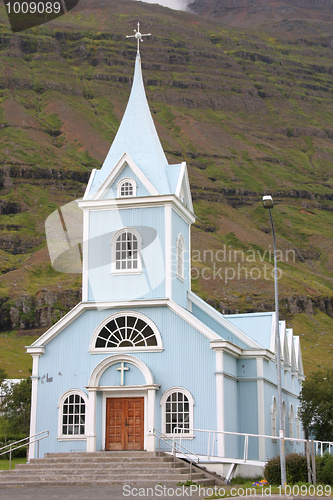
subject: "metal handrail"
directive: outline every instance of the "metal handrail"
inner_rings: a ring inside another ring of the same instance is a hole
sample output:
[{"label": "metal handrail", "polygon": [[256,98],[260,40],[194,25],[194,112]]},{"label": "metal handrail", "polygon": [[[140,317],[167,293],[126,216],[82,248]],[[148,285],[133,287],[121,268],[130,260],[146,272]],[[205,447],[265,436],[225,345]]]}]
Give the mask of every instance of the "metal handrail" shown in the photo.
[{"label": "metal handrail", "polygon": [[[159,455],[161,453],[160,446],[160,440],[166,444],[171,447],[171,452],[174,458],[174,469],[175,467],[175,461],[178,447],[178,453],[179,453],[185,457],[190,463],[190,481],[192,481],[192,468],[194,463],[199,463],[200,457],[195,453],[189,450],[180,444],[175,442],[173,437],[169,437],[162,433],[157,429],[153,429],[153,435],[159,440],[158,451]],[[193,460],[192,456],[196,457],[196,460]]]},{"label": "metal handrail", "polygon": [[[214,437],[216,435],[229,435],[240,436],[244,437],[244,451],[243,460],[245,464],[248,459],[248,448],[249,437],[261,438],[266,439],[272,439],[276,440],[283,439],[278,436],[256,434],[250,433],[245,433],[229,431],[223,431],[200,429],[192,429],[188,428],[185,433],[183,427],[176,427],[173,429],[175,433],[173,437],[175,439],[179,439],[179,443],[181,444],[182,437],[186,436],[190,432],[192,433],[197,432],[208,433],[208,443],[207,458],[213,457],[214,450],[214,446],[215,442]],[[333,442],[313,440],[316,445],[316,449],[317,455],[320,447],[321,451],[321,455],[323,455],[323,445],[328,445],[329,453],[331,453],[331,446],[333,450]],[[306,444],[307,440],[302,438],[293,438],[284,436],[283,440],[300,443],[302,442]]]},{"label": "metal handrail", "polygon": [[[11,469],[12,453],[15,450],[23,447],[27,445],[28,446],[33,443],[37,442],[37,458],[39,458],[39,442],[40,440],[48,437],[49,436],[49,432],[50,431],[46,430],[27,437],[17,441],[4,446],[4,447],[0,448],[0,456],[4,455],[8,453],[9,453],[9,470]],[[14,446],[18,444],[19,443],[23,443],[18,446]],[[36,437],[37,439],[32,439]],[[10,448],[6,450],[5,451],[6,448]]]}]

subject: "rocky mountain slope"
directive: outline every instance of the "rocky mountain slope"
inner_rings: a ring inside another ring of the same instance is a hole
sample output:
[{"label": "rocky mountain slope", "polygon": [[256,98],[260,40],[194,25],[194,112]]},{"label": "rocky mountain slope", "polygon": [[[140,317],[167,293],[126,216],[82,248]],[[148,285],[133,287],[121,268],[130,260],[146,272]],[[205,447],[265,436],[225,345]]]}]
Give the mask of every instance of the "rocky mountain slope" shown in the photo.
[{"label": "rocky mountain slope", "polygon": [[263,29],[267,32],[278,31],[283,32],[295,31],[305,30],[314,32],[318,29],[319,32],[326,31],[331,34],[331,27],[330,25],[333,21],[333,0],[195,0],[187,8],[197,14],[220,19],[226,25],[248,29],[255,28]]},{"label": "rocky mountain slope", "polygon": [[[333,151],[332,58],[333,36],[324,23],[317,23],[316,13],[289,33],[229,27],[223,21],[128,0],[81,0],[78,8],[51,23],[15,35],[10,32],[4,8],[0,9],[1,32],[0,38],[0,238],[0,362],[11,376],[26,374],[31,362],[22,349],[80,300],[80,275],[56,272],[51,266],[45,240],[45,218],[66,203],[82,196],[92,168],[100,168],[119,125],[129,94],[136,50],[135,43],[123,37],[131,33],[140,19],[142,31],[154,34],[141,47],[146,92],[163,146],[170,162],[187,161],[197,221],[192,230],[193,289],[222,312],[266,311],[274,308],[272,238],[268,216],[261,204],[262,194],[272,194],[276,203],[274,210],[281,275],[279,285],[281,314],[301,337],[306,370],[332,365],[333,325],[332,271]],[[267,1],[267,5],[280,3]]]}]

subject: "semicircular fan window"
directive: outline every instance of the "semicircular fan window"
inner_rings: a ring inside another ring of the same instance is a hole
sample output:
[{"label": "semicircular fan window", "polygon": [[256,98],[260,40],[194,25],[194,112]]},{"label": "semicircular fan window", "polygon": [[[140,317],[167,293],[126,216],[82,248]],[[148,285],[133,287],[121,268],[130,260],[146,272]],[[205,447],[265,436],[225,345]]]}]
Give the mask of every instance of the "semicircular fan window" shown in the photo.
[{"label": "semicircular fan window", "polygon": [[153,329],[143,320],[137,317],[124,315],[114,318],[102,328],[97,337],[95,345],[95,348],[121,348],[144,347],[157,346],[157,340]]}]

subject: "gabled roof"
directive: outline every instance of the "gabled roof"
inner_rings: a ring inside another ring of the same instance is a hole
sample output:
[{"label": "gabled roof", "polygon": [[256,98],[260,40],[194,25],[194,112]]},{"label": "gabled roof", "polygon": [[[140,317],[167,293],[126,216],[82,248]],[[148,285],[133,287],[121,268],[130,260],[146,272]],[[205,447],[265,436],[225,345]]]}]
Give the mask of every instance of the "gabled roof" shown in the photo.
[{"label": "gabled roof", "polygon": [[286,331],[286,322],[284,321],[280,321],[279,324],[280,339],[281,349],[281,356],[285,368],[289,368],[291,365],[289,348],[288,347],[288,341]]},{"label": "gabled roof", "polygon": [[[142,184],[147,190],[151,195],[157,195],[158,193],[147,177],[145,176],[132,159],[127,153],[124,153],[112,170],[107,176],[103,182],[93,196],[92,199],[102,199],[107,191],[110,187],[114,181],[124,168],[127,164],[134,174],[138,177]],[[86,193],[84,198],[86,200]]]},{"label": "gabled roof", "polygon": [[158,137],[156,130],[149,108],[145,92],[142,75],[140,55],[138,51],[136,58],[134,77],[130,97],[124,115],[117,133],[101,169],[95,172],[88,191],[85,195],[86,199],[91,199],[100,188],[124,154],[128,154],[151,183],[159,194],[170,194],[170,189],[166,169],[168,162]]},{"label": "gabled roof", "polygon": [[[250,337],[244,329],[239,328],[235,322],[230,321],[230,316],[225,316],[220,313],[215,309],[204,301],[201,298],[191,291],[188,291],[188,299],[192,304],[196,306],[208,316],[210,317],[224,329],[232,334],[239,341],[250,349],[258,349],[263,348],[257,341]],[[222,338],[220,332],[219,334],[220,338]],[[252,315],[250,315],[244,315],[248,317]]]},{"label": "gabled roof", "polygon": [[294,340],[295,356],[297,365],[298,377],[299,379],[304,380],[304,373],[302,359],[300,343],[300,339],[298,336],[294,336],[293,339]]},{"label": "gabled roof", "polygon": [[288,346],[290,357],[291,368],[292,372],[296,372],[297,370],[297,364],[295,354],[294,338],[293,334],[293,330],[292,328],[288,328],[287,330],[286,328],[286,333],[288,341]]}]

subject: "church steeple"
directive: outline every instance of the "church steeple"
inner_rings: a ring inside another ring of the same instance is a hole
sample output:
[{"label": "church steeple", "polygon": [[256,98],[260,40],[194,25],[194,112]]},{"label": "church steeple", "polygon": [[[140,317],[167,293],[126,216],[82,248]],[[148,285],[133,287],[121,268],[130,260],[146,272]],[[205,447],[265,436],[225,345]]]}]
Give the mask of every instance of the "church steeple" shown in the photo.
[{"label": "church steeple", "polygon": [[[190,224],[195,222],[186,163],[169,165],[158,136],[149,108],[143,82],[139,49],[136,56],[134,78],[128,103],[121,123],[102,168],[92,172],[84,197],[78,204],[84,210],[83,279],[83,300],[99,302],[125,300],[171,298],[183,307],[187,307],[187,294],[190,289],[190,262],[187,257],[190,252]],[[139,43],[142,37],[138,27],[135,36]]]},{"label": "church steeple", "polygon": [[85,198],[92,198],[113,169],[124,153],[127,153],[153,185],[159,194],[166,194],[170,193],[170,188],[166,169],[168,162],[160,142],[148,104],[145,92],[142,74],[141,63],[141,58],[139,50],[139,43],[144,35],[139,32],[139,24],[137,32],[132,36],[137,38],[138,42],[138,49],[136,57],[134,75],[132,87],[129,99],[122,121],[106,158],[101,169],[95,173],[94,177],[89,190],[86,194]]}]

